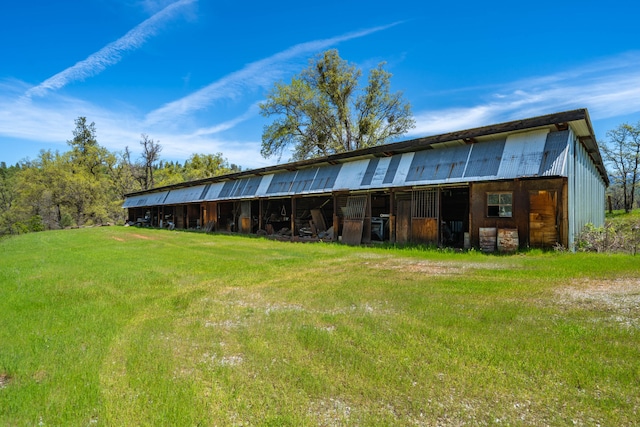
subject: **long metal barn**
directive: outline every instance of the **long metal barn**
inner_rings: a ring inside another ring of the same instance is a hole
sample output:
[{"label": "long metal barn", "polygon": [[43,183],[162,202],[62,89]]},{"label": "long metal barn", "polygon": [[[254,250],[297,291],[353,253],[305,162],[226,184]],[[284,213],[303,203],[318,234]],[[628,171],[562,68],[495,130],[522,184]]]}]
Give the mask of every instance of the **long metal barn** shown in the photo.
[{"label": "long metal barn", "polygon": [[151,226],[264,235],[293,240],[331,240],[351,244],[382,242],[429,244],[455,248],[472,247],[488,250],[554,246],[573,247],[576,234],[589,222],[597,226],[604,224],[605,190],[609,182],[586,108],[416,139],[314,159],[250,170],[128,194],[124,203],[130,223]]}]

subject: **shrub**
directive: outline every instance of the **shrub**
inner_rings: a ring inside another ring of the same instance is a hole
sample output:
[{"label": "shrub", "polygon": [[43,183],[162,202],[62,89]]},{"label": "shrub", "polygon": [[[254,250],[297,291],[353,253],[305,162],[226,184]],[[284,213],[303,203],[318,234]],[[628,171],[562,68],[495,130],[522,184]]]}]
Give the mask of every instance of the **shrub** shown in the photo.
[{"label": "shrub", "polygon": [[576,250],[583,252],[593,252],[626,253],[637,254],[640,247],[640,220],[633,219],[629,221],[617,221],[607,220],[604,226],[600,227],[596,227],[590,223],[586,225],[583,229],[576,237]]}]

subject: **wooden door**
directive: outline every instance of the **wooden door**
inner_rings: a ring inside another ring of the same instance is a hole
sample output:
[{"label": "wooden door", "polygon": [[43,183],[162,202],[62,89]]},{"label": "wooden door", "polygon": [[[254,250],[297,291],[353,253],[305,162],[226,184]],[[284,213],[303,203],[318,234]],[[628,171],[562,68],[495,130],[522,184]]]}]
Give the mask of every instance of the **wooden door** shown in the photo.
[{"label": "wooden door", "polygon": [[438,244],[438,189],[428,189],[426,190],[414,190],[412,194],[411,211],[412,209],[411,228],[411,241],[417,243],[421,243]]},{"label": "wooden door", "polygon": [[396,243],[408,243],[411,231],[411,200],[398,200],[397,207],[397,212],[395,228],[396,238]]},{"label": "wooden door", "polygon": [[347,200],[347,204],[345,209],[342,242],[351,245],[359,245],[362,241],[364,222],[367,204],[367,195],[360,195],[358,196],[350,196]]},{"label": "wooden door", "polygon": [[529,231],[529,244],[533,247],[552,247],[559,241],[557,221],[558,213],[558,199],[556,191],[546,191],[534,191],[530,192]]}]

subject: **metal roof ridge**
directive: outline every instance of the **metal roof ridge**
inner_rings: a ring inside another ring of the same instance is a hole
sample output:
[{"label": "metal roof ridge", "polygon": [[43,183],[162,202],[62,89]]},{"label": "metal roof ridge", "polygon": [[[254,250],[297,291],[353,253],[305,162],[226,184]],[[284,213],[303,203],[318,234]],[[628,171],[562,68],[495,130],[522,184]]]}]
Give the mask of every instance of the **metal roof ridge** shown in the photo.
[{"label": "metal roof ridge", "polygon": [[346,160],[361,157],[368,157],[382,154],[386,155],[399,154],[413,149],[420,150],[429,149],[432,145],[454,141],[471,139],[481,136],[486,136],[570,122],[584,120],[595,143],[595,137],[586,107],[572,110],[505,122],[479,127],[423,137],[364,148],[343,153],[333,154],[328,156],[285,163],[237,172],[164,186],[125,194],[126,197],[151,193],[160,191],[213,183],[237,179],[252,175],[261,175],[273,173],[283,170],[289,170],[327,163],[341,163]]}]

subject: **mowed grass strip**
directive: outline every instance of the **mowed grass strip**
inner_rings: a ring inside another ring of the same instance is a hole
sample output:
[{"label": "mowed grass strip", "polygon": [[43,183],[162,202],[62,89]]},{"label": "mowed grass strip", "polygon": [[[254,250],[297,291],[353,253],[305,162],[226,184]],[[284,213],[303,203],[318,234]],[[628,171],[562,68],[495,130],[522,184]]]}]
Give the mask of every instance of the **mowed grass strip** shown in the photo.
[{"label": "mowed grass strip", "polygon": [[292,244],[244,237],[111,227],[30,234],[0,241],[0,425],[461,425],[466,424],[633,425],[640,417],[640,263],[636,256],[529,252],[511,257],[395,248],[355,248],[330,244]]}]

